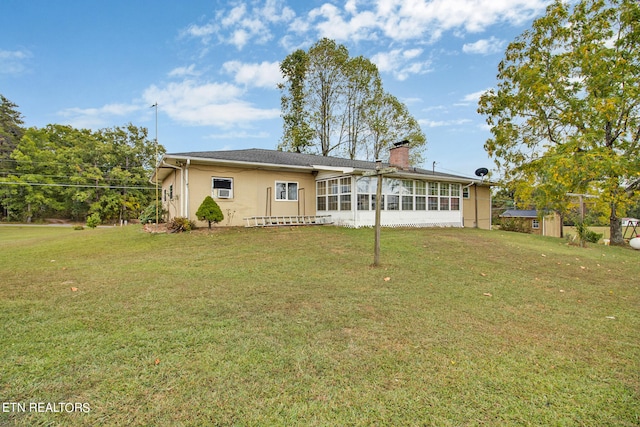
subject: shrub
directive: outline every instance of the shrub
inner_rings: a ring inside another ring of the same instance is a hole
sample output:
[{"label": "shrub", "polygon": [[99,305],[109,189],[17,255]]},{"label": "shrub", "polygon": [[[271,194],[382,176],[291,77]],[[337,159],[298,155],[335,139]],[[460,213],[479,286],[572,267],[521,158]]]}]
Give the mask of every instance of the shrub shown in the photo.
[{"label": "shrub", "polygon": [[597,243],[603,236],[603,234],[597,233],[593,231],[588,229],[587,225],[583,222],[577,222],[575,225],[576,230],[580,238],[581,242],[590,243]]},{"label": "shrub", "polygon": [[167,223],[167,231],[171,233],[186,232],[190,231],[195,228],[195,224],[187,218],[183,217],[175,217]]},{"label": "shrub", "polygon": [[97,213],[93,213],[87,218],[86,223],[87,227],[91,228],[95,228],[102,223],[99,214]]},{"label": "shrub", "polygon": [[156,208],[158,211],[157,215],[159,224],[160,223],[164,222],[164,216],[166,215],[167,211],[163,209],[161,203],[155,204],[157,203],[153,202],[147,206],[141,214],[139,218],[142,224],[152,223],[156,223]]},{"label": "shrub", "polygon": [[224,216],[219,206],[211,196],[207,196],[203,201],[196,213],[197,219],[208,221],[209,229],[211,229],[211,224],[219,222],[223,220]]},{"label": "shrub", "polygon": [[531,233],[531,228],[529,222],[521,218],[502,218],[500,225],[501,230],[518,232],[525,233]]}]

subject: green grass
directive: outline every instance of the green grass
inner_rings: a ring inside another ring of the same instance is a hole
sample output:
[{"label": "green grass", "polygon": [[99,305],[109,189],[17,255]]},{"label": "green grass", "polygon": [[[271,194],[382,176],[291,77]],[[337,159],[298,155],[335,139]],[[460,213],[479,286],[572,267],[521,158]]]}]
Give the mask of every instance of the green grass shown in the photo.
[{"label": "green grass", "polygon": [[373,231],[326,227],[266,229],[230,229],[170,235],[147,235],[137,225],[121,228],[76,231],[69,228],[0,227],[0,402],[88,402],[90,413],[0,412],[0,425],[143,425],[148,426],[201,425],[398,425],[470,426],[487,425],[640,426],[640,251],[592,244],[586,248],[565,245],[564,240],[506,232],[465,229],[382,229],[382,267],[373,268]]}]

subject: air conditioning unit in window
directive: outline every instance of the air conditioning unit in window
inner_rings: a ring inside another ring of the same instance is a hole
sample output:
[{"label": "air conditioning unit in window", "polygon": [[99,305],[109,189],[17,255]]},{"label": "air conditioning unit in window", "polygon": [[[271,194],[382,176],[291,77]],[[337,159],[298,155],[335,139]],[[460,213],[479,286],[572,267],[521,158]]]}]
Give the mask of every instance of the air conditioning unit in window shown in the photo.
[{"label": "air conditioning unit in window", "polygon": [[218,198],[230,198],[231,196],[231,190],[229,189],[218,189]]}]

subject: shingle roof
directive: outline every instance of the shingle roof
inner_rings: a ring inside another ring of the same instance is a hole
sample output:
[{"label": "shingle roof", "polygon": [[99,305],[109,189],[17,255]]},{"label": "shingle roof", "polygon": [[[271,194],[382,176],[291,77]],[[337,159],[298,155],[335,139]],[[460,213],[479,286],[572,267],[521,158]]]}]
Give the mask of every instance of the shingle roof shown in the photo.
[{"label": "shingle roof", "polygon": [[[205,159],[227,161],[270,164],[288,166],[310,167],[315,166],[338,167],[351,168],[363,170],[372,170],[376,168],[376,162],[357,160],[326,156],[262,149],[255,148],[251,149],[220,151],[210,151],[194,152],[174,153],[166,154],[165,157],[169,157],[173,156]],[[437,172],[419,168],[412,168],[406,172],[428,175],[455,178],[459,178],[467,180],[470,178],[455,175]],[[383,167],[388,167],[389,164],[383,162]]]},{"label": "shingle roof", "polygon": [[535,210],[521,210],[509,209],[499,216],[502,217],[510,217],[531,218],[537,218],[538,216],[537,211]]}]

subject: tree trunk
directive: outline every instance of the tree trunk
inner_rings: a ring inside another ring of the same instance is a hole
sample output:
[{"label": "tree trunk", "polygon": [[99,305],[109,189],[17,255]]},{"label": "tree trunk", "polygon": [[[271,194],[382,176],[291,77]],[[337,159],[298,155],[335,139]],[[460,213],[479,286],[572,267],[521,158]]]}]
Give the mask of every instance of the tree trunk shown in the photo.
[{"label": "tree trunk", "polygon": [[610,227],[610,245],[616,245],[621,246],[625,243],[623,238],[621,220],[617,216],[616,211],[615,204],[611,204]]}]

